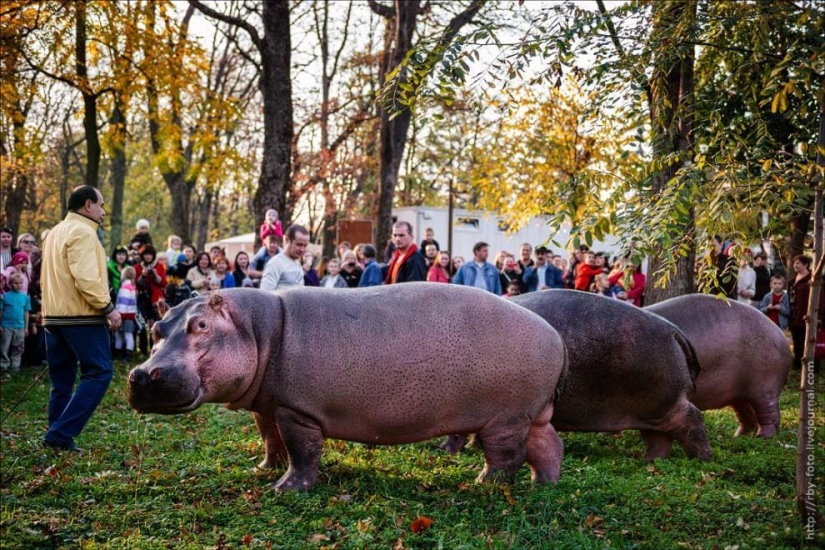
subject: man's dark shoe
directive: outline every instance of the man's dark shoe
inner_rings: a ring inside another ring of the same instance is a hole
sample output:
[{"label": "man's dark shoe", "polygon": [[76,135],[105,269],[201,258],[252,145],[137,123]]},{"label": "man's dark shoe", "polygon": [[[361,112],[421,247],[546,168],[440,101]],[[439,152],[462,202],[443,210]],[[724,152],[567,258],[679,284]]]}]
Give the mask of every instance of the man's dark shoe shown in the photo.
[{"label": "man's dark shoe", "polygon": [[43,443],[45,447],[60,451],[70,452],[79,455],[83,455],[83,450],[75,446],[73,442],[69,445],[61,444],[56,443],[45,439]]}]

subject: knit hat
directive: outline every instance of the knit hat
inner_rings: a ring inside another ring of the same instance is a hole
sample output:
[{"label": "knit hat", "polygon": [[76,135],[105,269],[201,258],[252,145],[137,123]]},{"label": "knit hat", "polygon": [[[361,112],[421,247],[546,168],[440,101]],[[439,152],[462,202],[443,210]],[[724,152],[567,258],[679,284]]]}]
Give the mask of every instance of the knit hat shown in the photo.
[{"label": "knit hat", "polygon": [[182,263],[186,261],[186,255],[182,253],[179,253],[176,259],[176,263]]},{"label": "knit hat", "polygon": [[144,227],[149,230],[150,225],[149,221],[145,219],[140,219],[136,224],[136,229],[139,230],[143,227]]},{"label": "knit hat", "polygon": [[20,251],[12,255],[11,265],[16,266],[23,263],[29,263],[29,257],[27,253]]}]

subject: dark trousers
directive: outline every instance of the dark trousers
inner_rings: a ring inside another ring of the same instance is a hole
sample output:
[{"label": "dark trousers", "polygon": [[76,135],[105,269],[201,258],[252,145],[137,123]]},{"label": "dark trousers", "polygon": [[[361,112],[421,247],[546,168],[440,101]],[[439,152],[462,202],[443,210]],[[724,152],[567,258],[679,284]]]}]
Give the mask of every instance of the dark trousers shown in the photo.
[{"label": "dark trousers", "polygon": [[[793,365],[793,369],[801,369],[804,359],[804,351],[806,331],[806,326],[796,326],[790,325],[789,329],[791,333],[793,345],[793,354],[794,358]],[[815,368],[818,370],[820,362],[815,360]]]},{"label": "dark trousers", "polygon": [[[108,330],[104,324],[79,326],[49,326],[46,330],[47,355],[51,380],[51,389],[49,403],[49,429],[44,438],[51,444],[73,449],[75,437],[80,434],[104,396],[112,379],[113,369]],[[73,392],[79,367],[81,381]]]}]

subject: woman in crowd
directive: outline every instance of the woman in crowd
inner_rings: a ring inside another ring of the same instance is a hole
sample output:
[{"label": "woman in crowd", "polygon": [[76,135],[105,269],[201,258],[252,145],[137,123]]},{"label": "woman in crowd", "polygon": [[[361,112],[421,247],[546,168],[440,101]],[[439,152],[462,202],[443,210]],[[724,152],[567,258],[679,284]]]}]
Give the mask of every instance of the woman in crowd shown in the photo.
[{"label": "woman in crowd", "polygon": [[157,304],[164,298],[164,289],[167,283],[165,269],[162,263],[158,262],[157,254],[153,244],[144,244],[140,250],[140,262],[135,265],[136,285],[138,292],[138,309],[151,329],[152,323],[160,318],[157,309]]},{"label": "woman in crowd", "polygon": [[427,277],[427,281],[442,283],[450,283],[451,277],[454,273],[451,273],[451,264],[449,251],[443,250],[437,253],[435,260],[433,264],[428,271]]},{"label": "woman in crowd", "polygon": [[200,293],[206,292],[208,289],[209,282],[215,275],[215,271],[213,267],[209,253],[205,252],[201,252],[197,254],[195,264],[193,268],[189,270],[186,280],[188,281],[192,289]]},{"label": "woman in crowd", "polygon": [[128,250],[123,245],[116,245],[112,251],[111,258],[107,264],[108,278],[110,294],[115,301],[120,288],[122,273],[123,269],[128,266],[127,262],[128,258]]},{"label": "woman in crowd", "polygon": [[318,274],[314,268],[314,254],[308,250],[303,256],[302,267],[304,271],[304,282],[305,286],[309,286],[316,287],[320,285]]},{"label": "woman in crowd", "polygon": [[515,281],[518,283],[521,293],[526,292],[526,288],[522,280],[522,273],[519,265],[516,259],[511,255],[507,255],[502,258],[502,265],[499,276],[500,276],[501,286],[502,289],[508,289],[510,281]]},{"label": "woman in crowd", "polygon": [[641,272],[641,263],[635,263],[622,259],[620,265],[621,269],[614,268],[608,278],[610,285],[619,285],[627,295],[620,294],[618,297],[641,308],[646,282],[646,276]]},{"label": "woman in crowd", "polygon": [[451,282],[456,274],[463,265],[465,263],[465,259],[461,255],[457,255],[452,258],[451,266],[452,264],[452,271]]},{"label": "woman in crowd", "polygon": [[235,282],[234,277],[231,271],[228,259],[221,253],[216,256],[214,262],[215,278],[219,279],[219,288],[233,288],[241,284]]},{"label": "woman in crowd", "polygon": [[252,284],[252,277],[248,274],[250,262],[249,256],[245,251],[241,250],[236,255],[234,263],[234,268],[232,272],[233,277],[237,286],[242,286],[244,281],[249,280]]}]

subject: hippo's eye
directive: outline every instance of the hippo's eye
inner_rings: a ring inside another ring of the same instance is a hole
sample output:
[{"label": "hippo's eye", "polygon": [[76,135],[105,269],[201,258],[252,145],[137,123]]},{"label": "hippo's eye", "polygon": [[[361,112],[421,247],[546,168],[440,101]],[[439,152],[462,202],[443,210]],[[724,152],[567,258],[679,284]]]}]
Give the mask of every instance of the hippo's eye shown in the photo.
[{"label": "hippo's eye", "polygon": [[207,331],[209,326],[207,320],[202,317],[198,316],[189,320],[187,324],[187,332],[190,333],[204,332]]}]

